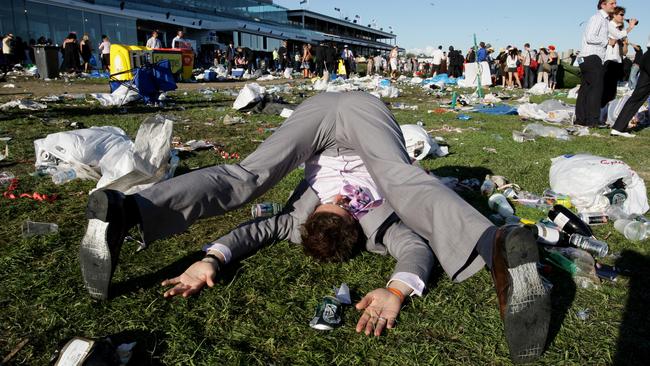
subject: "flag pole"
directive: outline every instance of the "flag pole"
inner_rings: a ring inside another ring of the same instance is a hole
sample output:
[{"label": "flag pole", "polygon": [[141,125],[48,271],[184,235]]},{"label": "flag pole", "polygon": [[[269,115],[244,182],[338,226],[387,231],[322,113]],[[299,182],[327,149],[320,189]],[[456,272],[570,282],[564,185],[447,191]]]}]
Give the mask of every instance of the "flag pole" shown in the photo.
[{"label": "flag pole", "polygon": [[477,67],[477,95],[481,98],[483,98],[483,92],[481,83],[482,73],[482,69],[480,64],[478,61],[478,48],[477,43],[476,34],[473,35],[474,44],[475,60]]}]

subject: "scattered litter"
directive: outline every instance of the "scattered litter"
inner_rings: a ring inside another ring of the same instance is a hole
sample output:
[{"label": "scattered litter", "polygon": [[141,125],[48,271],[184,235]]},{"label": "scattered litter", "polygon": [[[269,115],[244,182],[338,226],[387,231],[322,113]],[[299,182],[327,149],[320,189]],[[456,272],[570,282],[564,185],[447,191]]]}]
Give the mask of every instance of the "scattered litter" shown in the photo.
[{"label": "scattered litter", "polygon": [[464,114],[459,114],[457,117],[458,120],[462,120],[466,121],[472,119],[472,117],[468,115]]},{"label": "scattered litter", "polygon": [[551,88],[549,87],[547,83],[542,82],[538,82],[540,83],[537,83],[527,91],[529,93],[533,95],[542,95],[549,94],[553,92]]},{"label": "scattered litter", "polygon": [[233,105],[233,109],[240,110],[260,100],[264,96],[265,92],[265,88],[256,83],[251,83],[245,85],[240,91]]},{"label": "scattered litter", "polygon": [[286,118],[290,117],[292,115],[293,111],[293,110],[287,108],[283,108],[280,114],[281,117]]},{"label": "scattered litter", "polygon": [[138,91],[133,88],[130,88],[125,85],[121,85],[111,93],[92,93],[89,95],[96,99],[97,99],[102,106],[122,106],[138,100],[140,99],[140,94],[139,96]]},{"label": "scattered litter", "polygon": [[15,177],[15,176],[12,172],[6,171],[2,171],[4,172],[0,172],[0,186],[4,187],[5,186],[11,184],[11,183]]},{"label": "scattered litter", "polygon": [[575,107],[567,105],[557,100],[550,99],[539,104],[531,103],[524,103],[517,108],[517,112],[521,117],[536,119],[556,123],[571,123],[575,115]]},{"label": "scattered litter", "polygon": [[52,202],[59,198],[57,194],[48,195],[46,194],[41,194],[37,192],[29,193],[15,193],[18,189],[19,182],[19,178],[14,178],[5,192],[3,192],[3,197],[10,199],[28,198],[33,200],[38,201]]},{"label": "scattered litter", "polygon": [[14,84],[10,83],[3,85],[3,88],[15,88],[16,86]]},{"label": "scattered litter", "polygon": [[517,115],[517,108],[504,104],[499,104],[495,105],[478,105],[471,110],[475,112],[492,115]]},{"label": "scattered litter", "polygon": [[193,151],[205,149],[211,149],[215,146],[213,143],[202,140],[190,140],[184,143],[177,141],[177,138],[173,138],[172,145],[176,150],[183,151]]},{"label": "scattered litter", "polygon": [[584,309],[577,312],[576,315],[580,320],[585,321],[589,318],[589,315],[590,309]]},{"label": "scattered litter", "polygon": [[552,137],[561,140],[566,141],[570,140],[570,136],[566,129],[561,128],[552,126],[547,126],[537,123],[531,123],[524,127],[523,133],[537,137]]},{"label": "scattered litter", "polygon": [[233,117],[229,115],[225,115],[223,119],[223,124],[226,125],[243,124],[247,122],[241,117],[237,116]]},{"label": "scattered litter", "polygon": [[567,95],[567,98],[572,99],[577,99],[578,94],[580,87],[580,85],[578,85],[576,86],[570,90],[569,91]]},{"label": "scattered litter", "polygon": [[42,110],[47,108],[47,105],[30,100],[14,100],[0,105],[0,110],[6,111],[12,108],[16,108],[17,107],[22,110]]},{"label": "scattered litter", "polygon": [[493,153],[496,154],[497,152],[498,151],[494,148],[490,147],[483,147],[483,150],[489,153]]},{"label": "scattered litter", "polygon": [[410,124],[405,125],[400,125],[404,138],[408,155],[415,160],[421,160],[430,155],[434,155],[438,157],[443,157],[449,154],[448,148],[445,145],[444,149],[435,142],[431,137],[421,126]]},{"label": "scattered litter", "polygon": [[513,131],[512,133],[512,137],[515,142],[517,142],[521,143],[531,141],[535,141],[535,135],[534,135],[530,133],[526,133],[518,131]]},{"label": "scattered litter", "polygon": [[27,237],[45,235],[58,232],[58,225],[53,223],[38,222],[34,222],[26,219],[22,226],[22,236],[26,238]]},{"label": "scattered litter", "polygon": [[579,212],[594,212],[606,210],[611,204],[618,204],[627,215],[642,215],[650,209],[647,198],[645,183],[632,168],[620,160],[586,154],[580,154],[574,155],[570,154],[553,158],[549,174],[549,181],[552,190],[558,193],[565,194],[571,197],[571,201]]},{"label": "scattered litter", "polygon": [[122,129],[111,126],[106,126],[55,133],[34,141],[36,156],[36,167],[45,166],[63,169],[74,168],[77,177],[98,180],[96,188],[114,189],[128,194],[137,192],[165,178],[171,154],[170,150],[173,122],[159,115],[146,118],[140,126],[133,143]]}]

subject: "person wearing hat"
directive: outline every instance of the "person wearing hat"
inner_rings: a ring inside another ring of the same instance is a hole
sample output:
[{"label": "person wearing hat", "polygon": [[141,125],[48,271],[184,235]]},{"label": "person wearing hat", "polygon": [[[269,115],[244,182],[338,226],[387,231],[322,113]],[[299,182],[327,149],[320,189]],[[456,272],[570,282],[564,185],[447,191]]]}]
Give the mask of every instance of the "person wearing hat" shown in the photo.
[{"label": "person wearing hat", "polygon": [[630,122],[643,104],[650,96],[650,38],[649,38],[645,54],[641,57],[639,71],[639,77],[634,91],[623,107],[614,124],[610,133],[612,136],[633,137],[636,135],[624,131],[627,129]]},{"label": "person wearing hat", "polygon": [[549,53],[548,56],[548,64],[550,65],[549,78],[549,87],[554,91],[556,87],[557,83],[557,79],[559,58],[554,45],[549,45],[548,48]]}]

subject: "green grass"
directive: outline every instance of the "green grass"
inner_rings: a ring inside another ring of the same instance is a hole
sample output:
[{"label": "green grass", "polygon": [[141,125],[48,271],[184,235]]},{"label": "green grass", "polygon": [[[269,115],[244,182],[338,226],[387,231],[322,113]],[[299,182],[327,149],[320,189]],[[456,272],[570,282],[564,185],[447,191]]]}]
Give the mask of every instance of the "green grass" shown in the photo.
[{"label": "green grass", "polygon": [[[203,220],[183,234],[153,244],[149,249],[136,254],[134,244],[125,244],[114,280],[117,296],[108,302],[92,302],[83,288],[77,254],[85,226],[84,214],[87,192],[95,186],[93,181],[75,181],[55,187],[48,178],[29,177],[34,161],[33,140],[66,129],[63,125],[43,125],[39,117],[64,118],[87,125],[116,125],[134,137],[140,122],[156,110],[134,105],[122,112],[87,103],[75,107],[53,102],[45,112],[4,112],[0,118],[0,136],[11,136],[9,159],[0,163],[0,169],[20,176],[20,192],[58,193],[61,198],[53,203],[0,198],[0,357],[6,355],[25,337],[30,341],[12,360],[15,364],[44,365],[58,345],[75,335],[93,337],[112,335],[116,342],[139,341],[138,364],[335,364],[339,365],[448,364],[459,365],[510,364],[490,274],[484,270],[461,284],[454,284],[437,269],[425,296],[407,303],[400,315],[398,327],[378,339],[355,334],[354,327],[360,315],[351,306],[344,310],[344,326],[328,333],[314,330],[307,325],[319,300],[343,281],[350,286],[354,302],[376,287],[383,286],[394,266],[393,258],[363,253],[344,264],[319,264],[304,256],[298,246],[282,241],[228,267],[216,287],[190,299],[163,299],[160,281],[177,275],[201,255],[199,248],[249,218],[250,205],[220,217]],[[607,237],[612,252],[622,254],[604,261],[633,269],[632,277],[602,284],[598,289],[575,289],[570,280],[556,273],[550,277],[554,282],[554,328],[557,333],[539,363],[546,365],[646,364],[650,350],[649,321],[644,305],[648,303],[648,269],[650,265],[647,242],[630,243],[608,225],[596,228],[597,237]],[[473,114],[470,121],[458,121],[453,113],[427,114],[441,101],[417,88],[406,88],[398,101],[419,105],[419,111],[394,111],[401,124],[422,121],[427,129],[436,129],[446,124],[465,129],[463,133],[432,132],[449,142],[451,156],[425,160],[422,165],[442,176],[475,177],[481,179],[486,172],[504,175],[528,191],[540,193],[548,186],[549,159],[562,154],[584,152],[623,159],[644,178],[649,177],[647,149],[650,133],[643,131],[632,141],[606,137],[607,130],[594,131],[601,136],[581,137],[565,142],[542,138],[522,145],[511,140],[511,133],[526,125],[516,116],[489,116]],[[183,140],[204,139],[223,144],[226,151],[248,155],[269,133],[259,133],[258,128],[279,126],[283,119],[275,116],[244,116],[248,124],[223,127],[221,120],[225,114],[237,114],[229,108],[234,97],[214,93],[210,100],[195,92],[172,92],[174,104],[160,112],[175,118],[174,134]],[[210,150],[183,154],[178,173],[225,162]],[[26,219],[58,223],[60,231],[50,236],[22,238],[21,225]],[[303,172],[297,170],[257,201],[283,202]],[[490,212],[484,198],[472,193],[462,195],[487,216]],[[517,208],[518,215],[539,220],[544,212]],[[575,312],[589,308],[589,319],[580,321]],[[497,153],[487,153],[484,147],[495,148]]]}]

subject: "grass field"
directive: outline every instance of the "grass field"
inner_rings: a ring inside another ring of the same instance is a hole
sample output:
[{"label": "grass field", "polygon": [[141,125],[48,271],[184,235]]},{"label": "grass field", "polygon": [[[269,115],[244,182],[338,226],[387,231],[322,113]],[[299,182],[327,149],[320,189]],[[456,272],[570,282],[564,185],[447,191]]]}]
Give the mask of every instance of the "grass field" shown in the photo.
[{"label": "grass field", "polygon": [[[510,363],[490,273],[484,270],[461,284],[453,284],[438,268],[424,296],[405,303],[397,328],[376,339],[354,333],[354,327],[360,314],[350,306],[344,310],[344,326],[328,333],[311,329],[308,323],[320,298],[331,293],[332,286],[347,282],[355,302],[370,290],[384,285],[394,266],[394,259],[364,252],[344,264],[320,264],[304,256],[300,247],[283,241],[228,267],[216,286],[193,298],[164,300],[161,280],[180,274],[190,263],[201,257],[200,246],[224,234],[250,217],[250,204],[221,217],[202,220],[185,233],[153,244],[149,249],[136,254],[134,243],[125,244],[114,280],[116,296],[109,302],[93,302],[84,291],[78,261],[78,248],[85,229],[84,210],[88,192],[96,183],[78,180],[55,187],[49,177],[39,178],[29,176],[34,169],[34,140],[67,129],[64,119],[89,125],[113,125],[124,129],[133,138],[143,118],[157,112],[175,119],[174,134],[182,140],[204,139],[223,144],[224,150],[246,156],[270,133],[263,129],[279,126],[284,120],[278,116],[244,115],[247,124],[225,126],[220,122],[225,114],[238,115],[230,107],[235,97],[220,92],[207,97],[196,91],[170,93],[173,103],[161,110],[135,105],[124,108],[102,108],[92,102],[50,103],[47,110],[35,112],[11,111],[0,113],[0,136],[11,136],[9,159],[0,162],[0,171],[10,171],[20,178],[19,192],[58,193],[59,199],[52,203],[0,198],[0,358],[8,354],[25,338],[29,342],[12,357],[11,364],[44,365],[58,346],[73,336],[99,337],[110,335],[116,343],[138,341],[134,364],[228,365],[233,364],[312,365],[328,364],[347,365],[481,365]],[[539,365],[645,365],[650,361],[650,318],[646,307],[649,303],[650,255],[646,242],[630,243],[610,225],[596,227],[595,236],[606,239],[613,254],[603,260],[631,270],[630,277],[602,283],[598,289],[576,289],[571,279],[554,272],[552,337]],[[650,176],[650,158],[647,151],[650,133],[642,130],[636,139],[613,139],[605,129],[564,142],[544,137],[528,143],[514,143],[510,134],[527,124],[516,116],[489,116],[473,114],[470,121],[459,121],[453,113],[426,113],[443,100],[408,86],[396,101],[419,105],[418,111],[394,110],[399,123],[422,121],[426,129],[440,129],[444,125],[462,128],[462,132],[434,131],[448,142],[451,154],[444,158],[424,160],[423,165],[441,176],[482,179],[487,172],[506,176],[526,190],[540,194],[548,185],[549,159],[567,153],[590,153],[624,160],[647,181]],[[178,174],[226,162],[212,150],[182,154]],[[283,202],[303,174],[298,169],[256,202]],[[21,236],[21,225],[26,220],[58,223],[59,233],[26,239]],[[485,199],[475,192],[463,196],[487,216],[490,212]],[[517,207],[517,215],[538,220],[545,212]],[[299,102],[312,92],[297,92],[285,98]],[[576,314],[586,309],[586,321]]]}]

